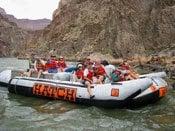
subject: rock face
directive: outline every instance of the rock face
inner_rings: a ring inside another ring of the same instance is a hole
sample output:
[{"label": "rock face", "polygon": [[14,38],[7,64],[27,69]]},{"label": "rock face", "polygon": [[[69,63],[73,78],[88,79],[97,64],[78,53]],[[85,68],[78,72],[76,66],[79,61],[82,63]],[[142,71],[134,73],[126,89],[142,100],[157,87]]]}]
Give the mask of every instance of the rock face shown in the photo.
[{"label": "rock face", "polygon": [[0,14],[6,14],[5,10],[4,9],[0,7]]},{"label": "rock face", "polygon": [[[5,10],[1,8],[0,9],[0,57],[10,56],[14,56],[27,57],[25,56],[34,52],[29,48],[33,46],[31,45],[26,44],[29,43],[33,38],[37,39],[37,33],[41,32],[39,31],[35,31],[42,29],[50,23],[50,20],[45,19],[37,20],[31,20],[23,19],[19,20],[17,19],[12,15],[10,15],[6,14]],[[35,48],[37,47],[35,46],[34,46]]]},{"label": "rock face", "polygon": [[55,48],[59,54],[69,57],[77,58],[78,57],[87,56],[94,53],[108,54],[115,57],[127,56],[137,54],[144,54],[155,53],[167,48],[169,48],[175,44],[175,0],[61,0],[58,9],[54,12],[53,16],[53,20],[49,26],[42,32],[38,40],[34,40],[37,44],[41,51],[46,51],[51,48]]},{"label": "rock face", "polygon": [[28,30],[34,31],[37,30],[42,30],[43,29],[50,24],[51,20],[47,19],[40,19],[36,20],[22,19],[17,19],[14,17],[12,17],[8,15],[8,19],[13,22],[17,24],[18,26],[19,27],[23,29]]},{"label": "rock face", "polygon": [[1,14],[10,21],[16,23],[18,27],[19,27],[26,30],[32,30],[32,31],[44,29],[46,26],[50,24],[51,20],[47,19],[30,20],[28,19],[18,19],[16,18],[12,15],[6,14],[5,10],[1,8],[0,9],[0,14]]},{"label": "rock face", "polygon": [[26,44],[26,40],[28,37],[28,32],[22,30],[21,28],[17,27],[17,25],[15,23],[11,22],[6,18],[4,18],[0,13],[0,57],[5,56],[18,56],[19,54],[23,54],[26,47],[25,42]]}]

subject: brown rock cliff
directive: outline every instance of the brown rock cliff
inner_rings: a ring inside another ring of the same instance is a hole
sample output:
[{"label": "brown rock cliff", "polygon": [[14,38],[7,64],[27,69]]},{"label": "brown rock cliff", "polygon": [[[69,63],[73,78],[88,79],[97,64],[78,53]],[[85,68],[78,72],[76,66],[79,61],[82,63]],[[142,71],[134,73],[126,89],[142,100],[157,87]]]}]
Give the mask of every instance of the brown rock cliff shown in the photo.
[{"label": "brown rock cliff", "polygon": [[18,27],[17,26],[15,23],[11,22],[6,18],[4,18],[0,13],[0,57],[5,56],[18,56],[20,54],[24,54],[25,49],[27,48],[25,42],[26,44],[26,41],[28,37],[28,32],[25,31]]},{"label": "brown rock cliff", "polygon": [[158,52],[164,49],[169,48],[175,44],[175,0],[98,0],[61,0],[58,9],[54,12],[53,16],[53,20],[49,26],[44,29],[39,38],[35,39],[33,42],[37,44],[37,49],[36,49],[47,53],[50,48],[56,48],[59,55],[60,54],[68,57],[79,58],[77,57],[87,56],[94,53],[108,54],[114,57],[128,56],[136,54],[150,54]]},{"label": "brown rock cliff", "polygon": [[18,27],[19,27],[26,30],[30,30],[32,31],[44,29],[46,26],[50,24],[51,20],[47,19],[29,20],[31,19],[18,19],[13,16],[14,15],[6,14],[6,13],[4,9],[0,8],[0,14],[1,14],[10,21],[16,23]]}]

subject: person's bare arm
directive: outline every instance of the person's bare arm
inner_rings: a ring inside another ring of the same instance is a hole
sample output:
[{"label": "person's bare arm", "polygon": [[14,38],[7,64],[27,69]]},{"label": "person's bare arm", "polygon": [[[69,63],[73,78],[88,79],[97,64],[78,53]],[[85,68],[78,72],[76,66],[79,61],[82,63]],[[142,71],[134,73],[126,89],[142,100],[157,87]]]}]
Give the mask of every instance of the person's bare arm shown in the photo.
[{"label": "person's bare arm", "polygon": [[37,70],[37,61],[35,61],[34,64],[34,70],[38,71]]},{"label": "person's bare arm", "polygon": [[40,59],[39,59],[41,64],[44,66],[45,66],[46,62],[44,60]]}]

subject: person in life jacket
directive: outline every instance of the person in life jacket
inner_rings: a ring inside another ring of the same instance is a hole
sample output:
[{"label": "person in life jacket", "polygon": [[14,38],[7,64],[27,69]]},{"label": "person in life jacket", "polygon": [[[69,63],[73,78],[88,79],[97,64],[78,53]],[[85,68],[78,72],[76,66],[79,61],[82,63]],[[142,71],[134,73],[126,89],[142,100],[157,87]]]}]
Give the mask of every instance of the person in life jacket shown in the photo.
[{"label": "person in life jacket", "polygon": [[137,74],[131,67],[127,61],[128,60],[124,60],[122,64],[119,65],[119,68],[124,75],[126,80],[130,80],[137,79],[139,78],[138,72]]},{"label": "person in life jacket", "polygon": [[85,58],[83,62],[83,66],[86,66],[90,64],[91,63],[91,59],[88,57],[86,58]]},{"label": "person in life jacket", "polygon": [[62,73],[64,70],[67,66],[63,57],[64,56],[60,56],[58,62],[57,60],[58,66],[58,67]]},{"label": "person in life jacket", "polygon": [[55,55],[51,55],[50,59],[47,61],[46,66],[48,73],[57,73],[58,71],[58,64],[56,60],[56,56]]},{"label": "person in life jacket", "polygon": [[121,70],[120,70],[116,68],[113,72],[110,73],[110,80],[113,82],[125,81],[126,80],[124,74],[122,74]]},{"label": "person in life jacket", "polygon": [[81,82],[82,83],[84,79],[84,71],[83,66],[80,62],[77,66],[75,71],[73,75],[73,81],[77,82]]},{"label": "person in life jacket", "polygon": [[86,65],[83,73],[84,77],[83,75],[84,82],[83,83],[87,86],[87,90],[90,96],[90,99],[92,99],[96,96],[95,95],[94,96],[91,90],[91,84],[93,84],[93,79],[94,73],[92,67],[93,63],[91,62],[87,65]]},{"label": "person in life jacket", "polygon": [[112,78],[111,77],[112,73],[116,70],[116,67],[114,65],[110,64],[109,63],[107,60],[102,60],[101,63],[104,67],[106,74],[106,76],[105,83],[109,83],[112,82]]},{"label": "person in life jacket", "polygon": [[104,66],[98,62],[95,62],[94,66],[93,64],[94,75],[93,79],[94,83],[99,84],[103,84],[104,81],[107,75],[105,71]]},{"label": "person in life jacket", "polygon": [[34,63],[34,68],[30,69],[28,73],[28,77],[31,77],[32,73],[37,72],[38,73],[37,78],[41,78],[40,77],[43,71],[44,72],[46,70],[45,65],[44,59],[43,61],[41,58],[36,58],[35,62]]}]

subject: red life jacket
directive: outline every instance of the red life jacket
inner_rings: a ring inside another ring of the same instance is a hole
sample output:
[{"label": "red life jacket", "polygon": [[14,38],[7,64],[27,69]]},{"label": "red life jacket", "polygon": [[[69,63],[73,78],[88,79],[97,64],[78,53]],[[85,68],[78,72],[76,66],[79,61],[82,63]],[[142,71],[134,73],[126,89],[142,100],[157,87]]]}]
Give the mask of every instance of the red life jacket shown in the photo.
[{"label": "red life jacket", "polygon": [[92,80],[94,79],[92,79],[94,75],[93,71],[87,70],[89,71],[87,77],[88,79]]},{"label": "red life jacket", "polygon": [[58,64],[57,64],[56,60],[49,60],[46,64],[46,68],[49,69],[54,69],[58,68]]},{"label": "red life jacket", "polygon": [[119,76],[120,74],[121,76],[121,71],[117,69],[112,72]]},{"label": "red life jacket", "polygon": [[58,61],[58,67],[61,68],[66,68],[67,66],[65,62],[66,61]]},{"label": "red life jacket", "polygon": [[51,65],[47,62],[45,65],[46,70],[48,70],[50,66]]},{"label": "red life jacket", "polygon": [[84,74],[83,70],[78,70],[75,72],[75,76],[76,75],[78,79],[82,79],[80,78],[84,79]]},{"label": "red life jacket", "polygon": [[[117,77],[117,81],[125,81],[126,80],[124,75],[122,75],[121,71],[117,69],[113,71],[112,74],[113,77]],[[114,79],[114,81],[115,81],[115,80]]]},{"label": "red life jacket", "polygon": [[105,75],[106,74],[105,69],[101,66],[100,65],[97,69],[97,71],[96,75],[99,75],[97,76],[101,75]]}]

